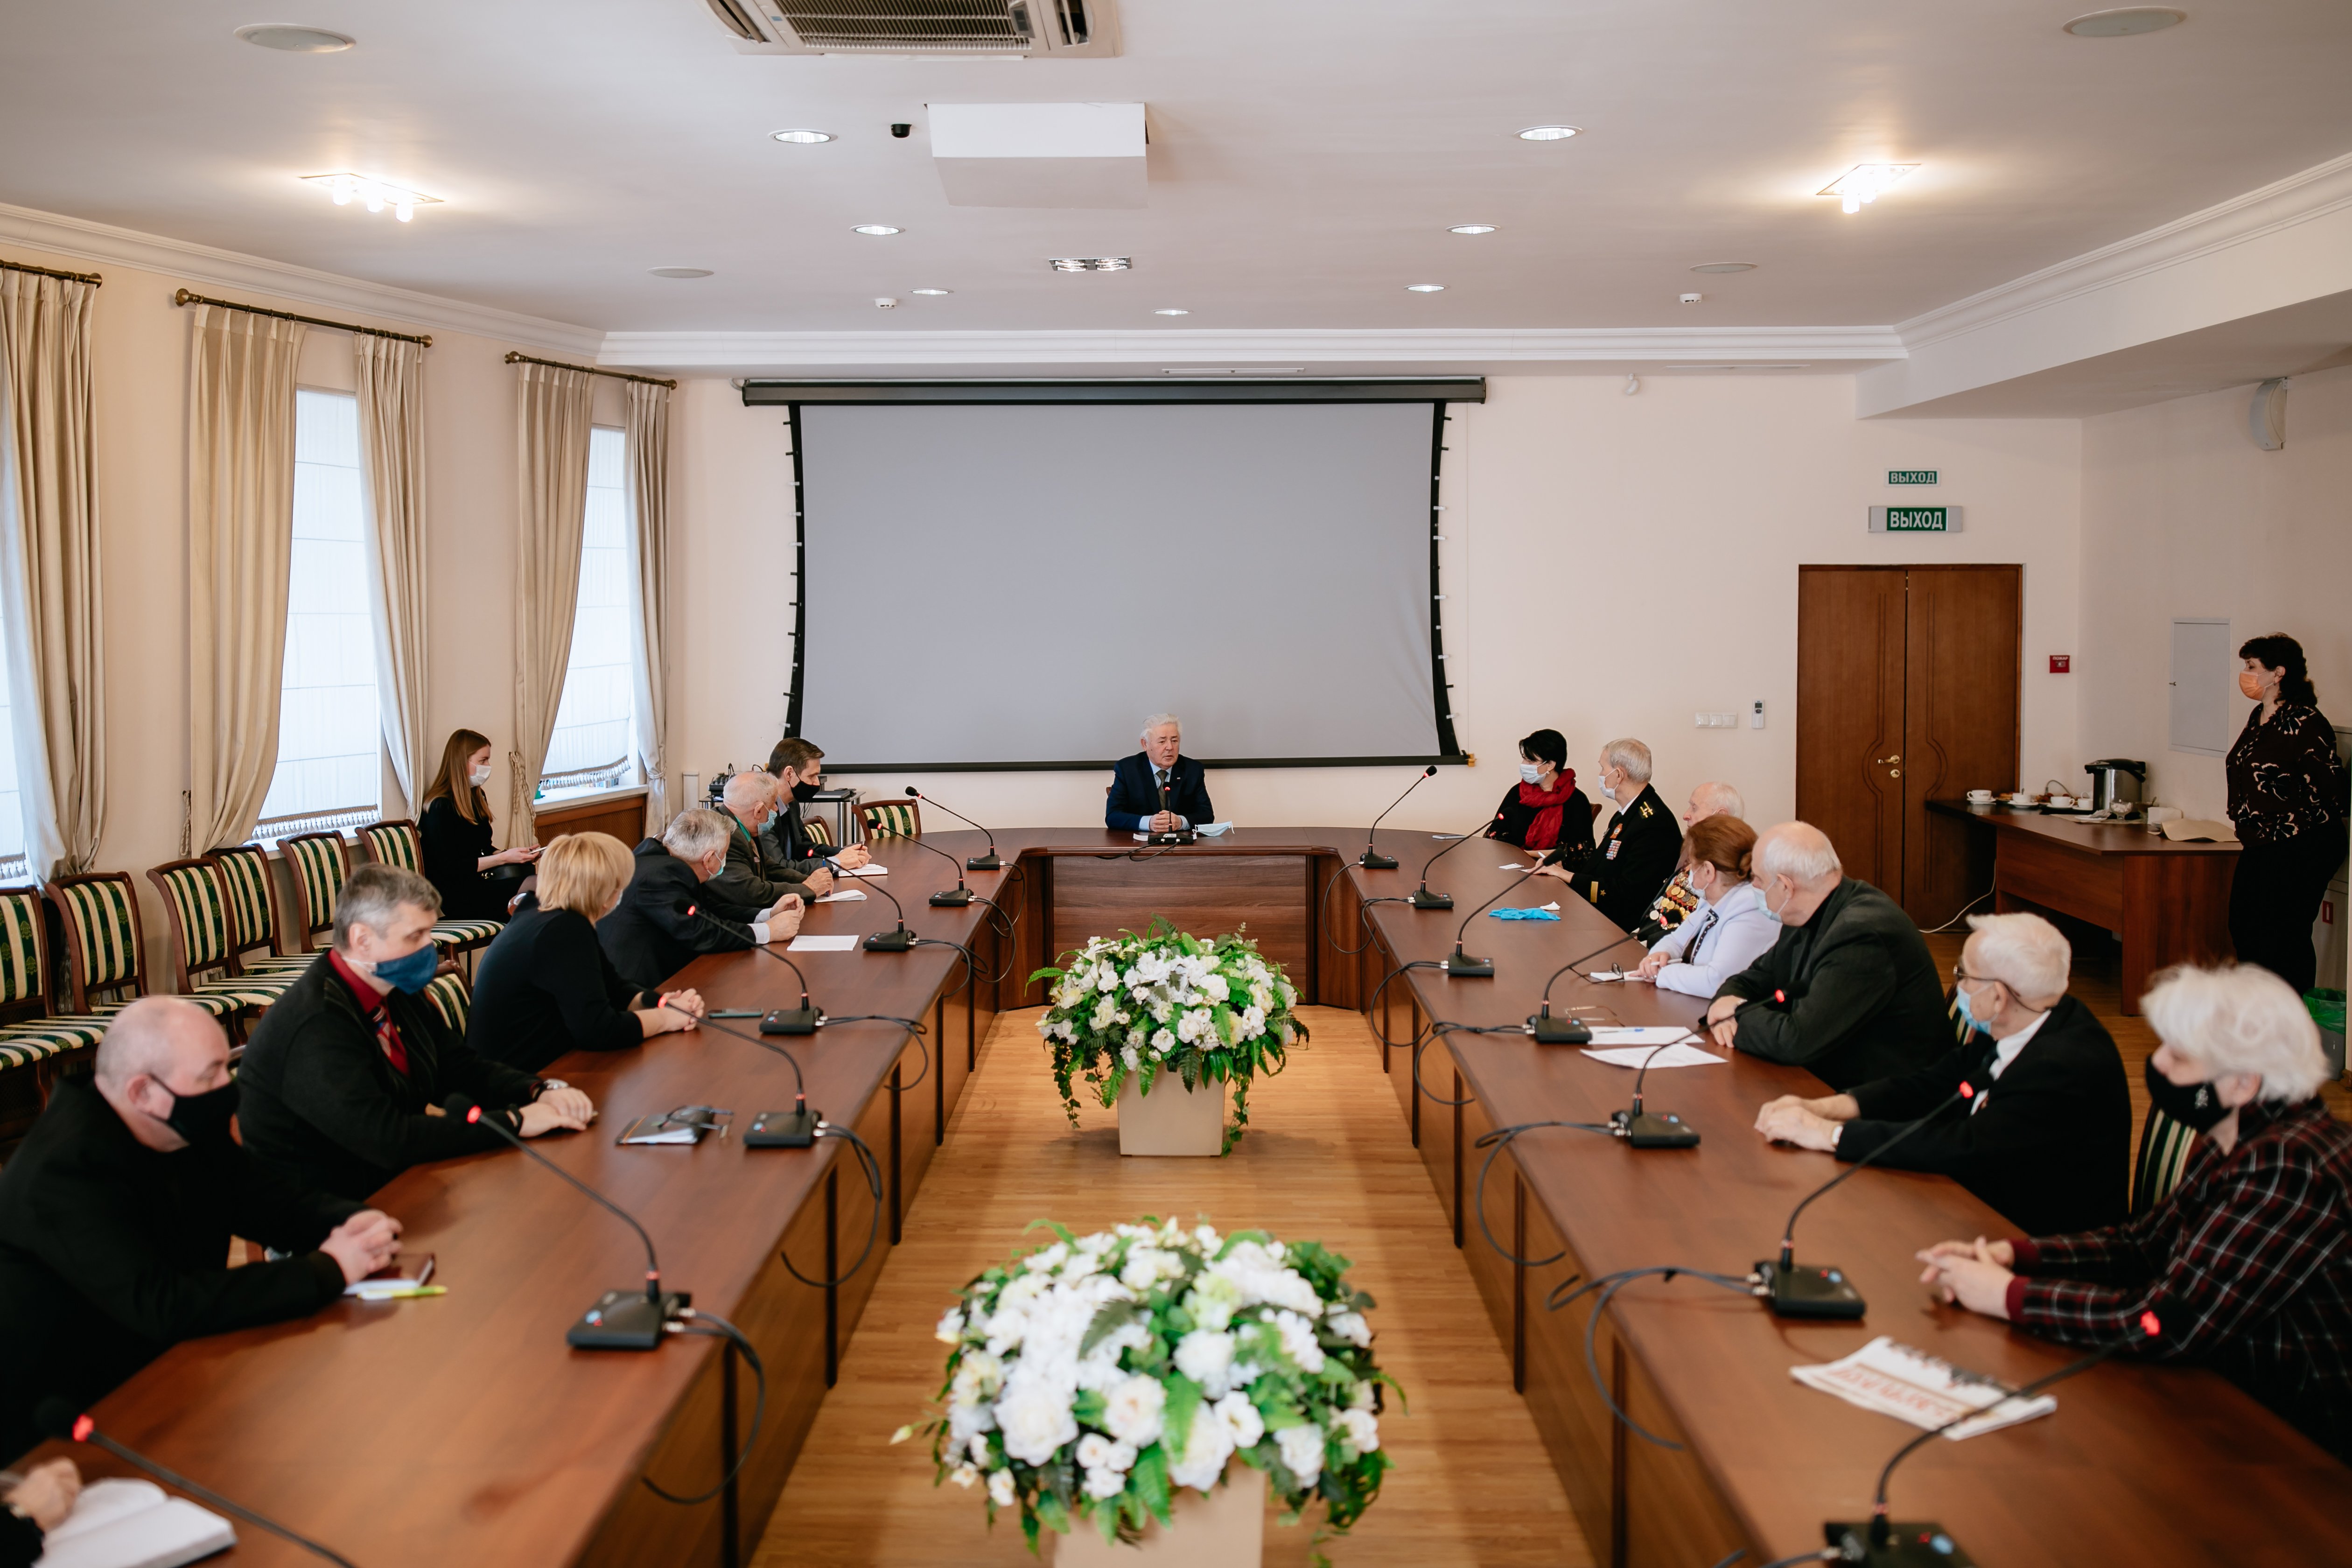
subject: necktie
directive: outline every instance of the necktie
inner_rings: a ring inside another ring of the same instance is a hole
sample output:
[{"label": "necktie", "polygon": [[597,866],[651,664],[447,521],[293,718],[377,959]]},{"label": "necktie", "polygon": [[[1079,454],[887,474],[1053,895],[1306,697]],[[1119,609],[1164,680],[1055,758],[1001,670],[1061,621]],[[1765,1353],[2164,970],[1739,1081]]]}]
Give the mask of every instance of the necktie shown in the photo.
[{"label": "necktie", "polygon": [[389,1015],[388,1008],[380,1001],[369,1016],[376,1034],[379,1044],[394,1070],[404,1077],[409,1076],[410,1063],[404,1043]]},{"label": "necktie", "polygon": [[1171,774],[1168,769],[1158,769],[1155,773],[1160,788],[1164,790],[1169,787],[1171,780]]},{"label": "necktie", "polygon": [[1697,962],[1706,941],[1718,917],[1718,910],[1709,909],[1693,941],[1685,951],[1685,961],[1694,963]]}]

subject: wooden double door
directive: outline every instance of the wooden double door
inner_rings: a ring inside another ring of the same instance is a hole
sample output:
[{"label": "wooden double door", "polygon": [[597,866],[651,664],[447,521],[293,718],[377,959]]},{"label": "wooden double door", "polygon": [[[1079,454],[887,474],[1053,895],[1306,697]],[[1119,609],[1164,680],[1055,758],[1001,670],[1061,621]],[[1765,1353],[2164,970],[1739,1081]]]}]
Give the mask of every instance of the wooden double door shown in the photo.
[{"label": "wooden double door", "polygon": [[1895,897],[1922,927],[1943,924],[1990,884],[1989,835],[1972,835],[1967,822],[1928,815],[1925,802],[1981,787],[2002,792],[2018,787],[2022,570],[2021,565],[1800,566],[1796,805],[1799,816],[1827,832],[1850,873]]}]

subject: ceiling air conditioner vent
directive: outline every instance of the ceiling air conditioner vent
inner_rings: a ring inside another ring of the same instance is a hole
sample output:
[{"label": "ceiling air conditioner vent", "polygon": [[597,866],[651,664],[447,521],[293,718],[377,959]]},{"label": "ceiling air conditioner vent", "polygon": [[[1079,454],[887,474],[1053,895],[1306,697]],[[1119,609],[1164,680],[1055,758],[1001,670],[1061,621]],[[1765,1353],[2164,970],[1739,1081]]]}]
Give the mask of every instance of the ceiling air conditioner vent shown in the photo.
[{"label": "ceiling air conditioner vent", "polygon": [[1101,58],[1119,53],[1113,0],[706,0],[742,53]]}]

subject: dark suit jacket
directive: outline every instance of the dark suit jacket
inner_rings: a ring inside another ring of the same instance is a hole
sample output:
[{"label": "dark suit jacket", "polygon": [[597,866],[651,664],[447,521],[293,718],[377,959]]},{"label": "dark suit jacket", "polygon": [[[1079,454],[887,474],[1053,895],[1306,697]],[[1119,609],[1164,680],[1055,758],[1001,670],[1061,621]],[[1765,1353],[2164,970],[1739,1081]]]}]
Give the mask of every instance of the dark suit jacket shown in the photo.
[{"label": "dark suit jacket", "polygon": [[[1672,877],[1680,856],[1683,832],[1674,812],[1648,784],[1612,817],[1610,827],[1583,856],[1570,885],[1619,927],[1631,931],[1642,922],[1662,886]],[[1573,853],[1553,852],[1546,863],[1557,864],[1574,859]]]},{"label": "dark suit jacket", "polygon": [[[1997,1042],[1981,1032],[1922,1068],[1847,1089],[1860,1104],[1861,1117],[1845,1124],[1835,1153],[1842,1161],[1860,1161],[1885,1148],[1876,1164],[1949,1174],[2009,1219],[2026,1236],[2068,1235],[2114,1225],[2126,1217],[2132,1110],[2126,1074],[2116,1046],[2090,1009],[2070,995],[2063,998],[1997,1081],[1990,1075]],[[1964,1078],[1983,1100],[1973,1114],[1964,1100],[1889,1148],[1890,1141],[1909,1122],[1949,1098]]]},{"label": "dark suit jacket", "polygon": [[[671,854],[659,838],[647,837],[635,847],[633,878],[615,910],[597,925],[598,937],[615,971],[627,982],[644,991],[659,992],[667,979],[700,953],[745,950],[755,944],[749,922],[761,906],[741,906],[710,891],[686,861]],[[698,907],[700,916],[685,914],[688,906]]]},{"label": "dark suit jacket", "polygon": [[[1114,783],[1107,801],[1106,824],[1111,830],[1143,831],[1144,821],[1160,810],[1159,788],[1148,756],[1140,752],[1116,763]],[[1204,769],[1200,762],[1180,755],[1172,767],[1168,808],[1185,817],[1194,826],[1214,820],[1213,807],[1204,784]]]},{"label": "dark suit jacket", "polygon": [[793,873],[779,852],[772,830],[754,835],[731,812],[720,812],[730,828],[726,858],[719,872],[703,885],[709,897],[718,901],[744,906],[754,911],[771,907],[785,894],[796,894],[810,901],[805,872]]},{"label": "dark suit jacket", "polygon": [[1898,905],[1872,885],[1848,876],[1802,926],[1784,926],[1776,942],[1747,970],[1727,981],[1718,993],[1748,1001],[1738,1012],[1735,1047],[1770,1060],[1806,1067],[1834,1089],[1907,1072],[1930,1063],[1948,1047],[1951,1038],[1941,980],[1918,930]]}]

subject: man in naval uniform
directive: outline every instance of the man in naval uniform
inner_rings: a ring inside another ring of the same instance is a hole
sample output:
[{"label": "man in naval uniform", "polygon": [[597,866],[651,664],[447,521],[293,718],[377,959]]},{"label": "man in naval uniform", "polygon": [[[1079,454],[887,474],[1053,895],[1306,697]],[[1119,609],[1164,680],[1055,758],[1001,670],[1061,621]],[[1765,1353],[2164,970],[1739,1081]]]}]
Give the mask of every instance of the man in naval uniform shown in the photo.
[{"label": "man in naval uniform", "polygon": [[1544,870],[1565,880],[1616,924],[1630,931],[1642,922],[1660,888],[1673,877],[1680,856],[1682,833],[1672,812],[1650,784],[1652,756],[1647,745],[1633,738],[1612,741],[1601,749],[1597,779],[1603,796],[1616,806],[1616,813],[1591,849],[1573,867],[1558,864],[1559,851],[1546,858]]}]

